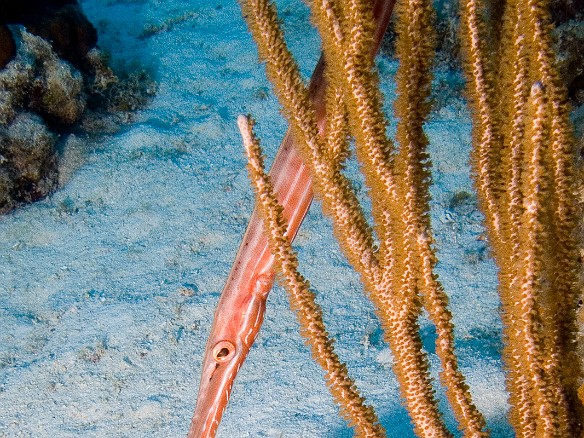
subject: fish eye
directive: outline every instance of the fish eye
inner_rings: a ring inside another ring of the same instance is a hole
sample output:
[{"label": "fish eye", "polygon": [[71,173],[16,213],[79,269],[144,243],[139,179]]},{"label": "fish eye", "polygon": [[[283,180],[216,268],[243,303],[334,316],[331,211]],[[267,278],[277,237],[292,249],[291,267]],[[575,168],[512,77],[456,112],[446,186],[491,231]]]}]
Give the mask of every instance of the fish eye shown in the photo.
[{"label": "fish eye", "polygon": [[233,357],[235,353],[235,346],[229,341],[219,341],[213,349],[213,358],[217,363],[221,363],[229,361]]}]

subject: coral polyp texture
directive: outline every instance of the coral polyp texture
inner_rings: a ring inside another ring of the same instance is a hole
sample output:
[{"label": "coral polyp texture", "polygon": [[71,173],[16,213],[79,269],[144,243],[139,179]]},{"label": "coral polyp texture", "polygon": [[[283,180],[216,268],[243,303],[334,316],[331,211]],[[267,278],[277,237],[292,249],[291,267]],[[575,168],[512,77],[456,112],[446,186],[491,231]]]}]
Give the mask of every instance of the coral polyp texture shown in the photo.
[{"label": "coral polyp texture", "polygon": [[[430,217],[431,170],[425,126],[429,114],[435,37],[432,2],[423,0],[398,0],[396,4],[397,60],[395,114],[397,123],[395,143],[388,138],[378,76],[370,55],[375,44],[376,14],[379,4],[363,0],[321,0],[311,3],[312,19],[322,38],[327,93],[324,129],[320,129],[311,96],[284,38],[275,4],[269,0],[244,0],[241,7],[291,129],[324,213],[331,218],[337,241],[359,277],[376,311],[394,358],[393,369],[417,437],[447,437],[452,435],[440,410],[430,371],[430,360],[421,338],[419,321],[424,309],[436,329],[435,351],[442,365],[440,379],[461,432],[468,437],[489,436],[484,417],[476,406],[455,354],[454,325],[447,295],[437,274],[438,260]],[[498,266],[504,340],[503,355],[510,406],[509,420],[518,437],[581,437],[584,394],[582,361],[577,352],[577,314],[582,269],[577,240],[580,213],[575,195],[579,184],[575,164],[576,145],[570,120],[568,94],[558,70],[551,32],[550,3],[545,0],[509,0],[503,7],[498,21],[484,16],[480,0],[461,0],[459,30],[469,106],[473,123],[471,164],[474,183],[493,257]],[[341,369],[306,281],[297,271],[298,263],[286,233],[293,235],[283,217],[297,214],[286,210],[289,197],[284,195],[281,205],[264,170],[259,142],[251,130],[253,122],[244,117],[239,119],[259,212],[265,222],[265,234],[304,334],[317,362],[325,369],[330,391],[358,436],[384,436],[376,416],[357,393],[341,397],[338,387],[354,385],[345,373],[331,373],[332,368]],[[343,171],[351,138],[371,202],[372,226]],[[200,394],[189,437],[213,437],[220,417],[202,414],[205,399],[220,399],[210,390]],[[237,304],[219,302],[215,321],[239,309]],[[214,427],[199,435],[197,425],[212,417]],[[250,277],[256,266],[239,269]],[[201,386],[214,378],[203,373]],[[235,267],[247,266],[236,258]]]}]

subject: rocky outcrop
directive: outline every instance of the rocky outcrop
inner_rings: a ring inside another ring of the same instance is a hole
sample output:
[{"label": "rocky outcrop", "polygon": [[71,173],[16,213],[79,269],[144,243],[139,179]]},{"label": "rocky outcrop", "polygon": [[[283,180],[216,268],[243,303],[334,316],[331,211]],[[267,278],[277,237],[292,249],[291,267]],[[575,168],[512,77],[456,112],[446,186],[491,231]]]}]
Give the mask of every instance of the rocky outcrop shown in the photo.
[{"label": "rocky outcrop", "polygon": [[15,0],[0,0],[0,214],[26,203],[44,198],[57,188],[59,177],[59,166],[67,167],[61,162],[69,134],[74,131],[96,133],[115,130],[128,115],[127,111],[134,110],[145,103],[147,97],[153,93],[152,81],[146,76],[129,74],[127,79],[120,80],[109,68],[106,59],[96,47],[97,37],[96,30],[82,13],[77,1],[67,0],[47,1]]},{"label": "rocky outcrop", "polygon": [[57,144],[64,141],[71,129],[79,124],[87,106],[88,98],[96,88],[95,83],[106,83],[99,91],[107,90],[107,85],[117,80],[106,64],[99,64],[100,58],[95,55],[97,39],[96,30],[83,14],[76,0],[0,0],[0,213],[8,211],[21,204],[35,201],[46,197],[56,188],[58,179],[58,163]]},{"label": "rocky outcrop", "polygon": [[0,25],[0,69],[4,68],[16,55],[16,47],[14,39],[10,31],[6,25]]},{"label": "rocky outcrop", "polygon": [[35,0],[0,0],[0,10],[4,12],[0,18],[0,24],[20,24],[25,26],[28,31],[50,42],[58,56],[68,61],[78,69],[84,71],[90,69],[85,56],[97,43],[97,31],[82,12],[76,0],[49,0],[45,1]]},{"label": "rocky outcrop", "polygon": [[41,118],[33,113],[19,113],[6,128],[0,126],[0,160],[2,164],[0,168],[0,211],[9,209],[16,203],[31,202],[43,198],[54,189],[56,182],[56,164],[55,145],[57,136],[51,133]]}]

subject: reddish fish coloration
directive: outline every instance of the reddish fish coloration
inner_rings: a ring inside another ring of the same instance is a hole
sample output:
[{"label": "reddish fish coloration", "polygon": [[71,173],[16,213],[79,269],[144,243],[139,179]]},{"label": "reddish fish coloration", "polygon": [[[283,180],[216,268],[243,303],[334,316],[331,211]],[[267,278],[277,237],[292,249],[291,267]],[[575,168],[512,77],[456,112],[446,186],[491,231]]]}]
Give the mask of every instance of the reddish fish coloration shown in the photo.
[{"label": "reddish fish coloration", "polygon": [[[230,392],[236,376],[257,336],[263,322],[266,300],[274,281],[274,260],[265,237],[262,221],[256,209],[253,214],[237,254],[231,271],[216,308],[213,326],[209,336],[204,357],[197,401],[187,438],[205,438],[214,437],[229,399]],[[313,196],[311,175],[300,156],[292,134],[289,130],[280,147],[270,171],[270,176],[280,204],[284,207],[284,216],[288,223],[288,238],[294,238],[310,206]],[[327,84],[324,78],[325,64],[322,55],[312,75],[309,91],[321,132],[325,119],[325,92]],[[376,24],[375,44],[371,53],[373,57],[378,49],[390,19],[395,0],[375,0],[374,13]]]}]

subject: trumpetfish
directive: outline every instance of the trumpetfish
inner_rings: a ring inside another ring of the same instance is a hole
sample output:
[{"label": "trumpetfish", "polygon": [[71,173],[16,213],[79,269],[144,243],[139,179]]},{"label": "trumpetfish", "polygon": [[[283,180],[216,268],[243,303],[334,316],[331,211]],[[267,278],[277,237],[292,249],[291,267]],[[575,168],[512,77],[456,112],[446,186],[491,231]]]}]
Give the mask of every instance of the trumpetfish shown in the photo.
[{"label": "trumpetfish", "polygon": [[[237,374],[254,342],[263,322],[267,298],[275,278],[274,258],[271,254],[261,219],[256,208],[251,217],[215,311],[214,320],[206,346],[196,404],[187,438],[211,438],[215,436],[223,413],[227,406],[231,389]],[[304,165],[292,133],[288,130],[278,151],[269,174],[279,202],[284,207],[283,214],[288,223],[287,236],[293,240],[313,200],[312,180],[308,168]],[[325,93],[327,85],[324,75],[325,61],[322,54],[312,75],[309,87],[309,95],[312,101],[321,135],[325,125]],[[376,26],[371,56],[377,53],[391,16],[396,0],[374,0],[373,11]]]}]

